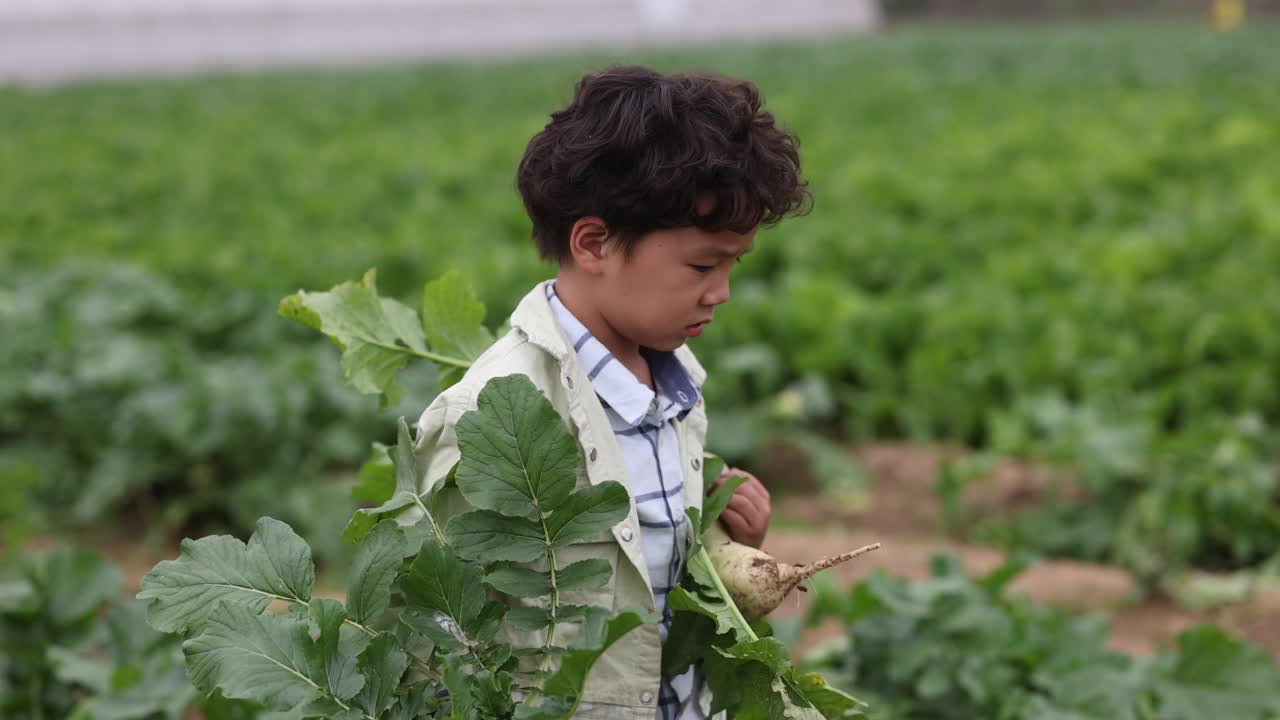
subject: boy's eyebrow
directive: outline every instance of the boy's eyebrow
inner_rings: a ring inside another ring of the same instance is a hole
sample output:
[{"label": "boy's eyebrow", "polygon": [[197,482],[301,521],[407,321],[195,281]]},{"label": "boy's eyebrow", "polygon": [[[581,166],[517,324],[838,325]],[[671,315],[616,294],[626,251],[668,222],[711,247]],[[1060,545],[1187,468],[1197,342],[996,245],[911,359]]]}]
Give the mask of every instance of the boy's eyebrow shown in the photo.
[{"label": "boy's eyebrow", "polygon": [[[707,248],[709,252],[715,255],[723,257],[734,257],[740,254],[732,251],[722,249],[712,246]],[[754,249],[754,245],[753,245],[740,253],[742,255],[748,254]]]}]

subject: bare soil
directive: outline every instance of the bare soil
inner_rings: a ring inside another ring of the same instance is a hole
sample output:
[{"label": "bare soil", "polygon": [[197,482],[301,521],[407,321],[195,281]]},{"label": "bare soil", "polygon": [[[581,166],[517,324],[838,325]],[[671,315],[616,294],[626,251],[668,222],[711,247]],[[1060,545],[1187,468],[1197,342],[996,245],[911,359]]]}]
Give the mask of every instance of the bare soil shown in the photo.
[{"label": "bare soil", "polygon": [[[982,574],[1000,566],[1006,555],[1001,549],[959,542],[940,534],[940,506],[932,489],[944,460],[960,453],[952,448],[878,444],[852,450],[870,471],[872,485],[870,506],[849,510],[816,495],[780,497],[774,502],[774,517],[786,520],[766,537],[764,549],[782,561],[799,563],[842,552],[880,541],[882,549],[829,571],[845,583],[855,582],[878,568],[911,579],[927,578],[930,558],[939,551],[957,556],[969,572]],[[1280,590],[1261,590],[1242,602],[1204,611],[1187,610],[1166,599],[1141,599],[1132,578],[1123,570],[1109,566],[1061,560],[1044,560],[1029,569],[1012,584],[1009,591],[1042,603],[1082,612],[1100,611],[1110,618],[1112,648],[1128,653],[1145,655],[1171,645],[1179,632],[1207,621],[1263,647],[1280,660]],[[985,512],[1008,513],[1037,501],[1052,484],[1064,480],[1052,470],[1008,461],[1000,463],[990,476],[968,488],[967,502]],[[805,613],[811,599],[804,593],[795,593],[774,615],[787,618]],[[830,623],[804,632],[800,642],[803,650],[843,630]]]},{"label": "bare soil", "polygon": [[[940,507],[932,488],[943,461],[961,452],[951,448],[877,443],[851,450],[871,470],[871,503],[865,507],[850,509],[812,492],[785,496],[775,491],[774,523],[763,548],[782,561],[800,563],[878,542],[883,548],[829,571],[843,584],[857,581],[879,567],[902,577],[917,579],[927,577],[930,557],[939,552],[954,554],[971,573],[985,573],[1001,565],[1006,555],[1001,549],[956,541],[940,533]],[[1280,660],[1280,589],[1261,590],[1243,601],[1205,611],[1187,609],[1167,600],[1141,599],[1129,574],[1112,566],[1047,559],[1030,568],[1011,585],[1010,591],[1038,602],[1079,612],[1103,612],[1110,620],[1112,648],[1132,654],[1148,654],[1171,644],[1180,631],[1210,621],[1265,648]],[[178,557],[177,540],[145,543],[140,529],[115,528],[76,539],[110,558],[122,568],[126,588],[133,592],[156,561]],[[991,476],[969,488],[971,502],[984,505],[991,512],[1010,512],[1041,497],[1051,479],[1050,471],[1010,461],[999,464]],[[833,622],[804,631],[800,639],[801,651],[844,631]],[[774,615],[779,618],[803,615],[811,601],[808,593],[796,592]],[[28,541],[28,550],[39,550],[55,544],[51,538]]]}]

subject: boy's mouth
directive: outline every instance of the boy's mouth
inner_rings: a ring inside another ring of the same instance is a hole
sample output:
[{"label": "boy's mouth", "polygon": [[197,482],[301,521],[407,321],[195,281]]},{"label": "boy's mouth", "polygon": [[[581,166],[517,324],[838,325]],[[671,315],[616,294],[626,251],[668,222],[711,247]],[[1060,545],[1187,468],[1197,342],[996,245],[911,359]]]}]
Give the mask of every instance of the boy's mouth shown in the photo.
[{"label": "boy's mouth", "polygon": [[685,328],[686,335],[689,337],[696,337],[702,334],[703,327],[711,321],[705,321],[690,325]]}]

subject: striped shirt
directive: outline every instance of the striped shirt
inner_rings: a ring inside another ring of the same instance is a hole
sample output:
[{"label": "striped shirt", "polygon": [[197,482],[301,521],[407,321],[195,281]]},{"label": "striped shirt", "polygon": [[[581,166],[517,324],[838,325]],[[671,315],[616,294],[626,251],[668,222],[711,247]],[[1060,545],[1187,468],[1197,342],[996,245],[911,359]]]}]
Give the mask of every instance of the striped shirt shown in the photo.
[{"label": "striped shirt", "polygon": [[[683,556],[690,530],[683,498],[683,478],[674,419],[682,419],[695,405],[700,394],[691,376],[673,353],[640,348],[653,376],[656,392],[639,381],[563,304],[555,294],[554,283],[547,284],[548,303],[572,344],[610,421],[626,465],[641,530],[643,552],[657,611],[661,614],[660,636],[665,643],[673,617],[667,606],[667,597],[683,572],[685,560]],[[701,669],[697,664],[681,675],[661,677],[656,720],[702,720],[698,697],[701,686]]]}]

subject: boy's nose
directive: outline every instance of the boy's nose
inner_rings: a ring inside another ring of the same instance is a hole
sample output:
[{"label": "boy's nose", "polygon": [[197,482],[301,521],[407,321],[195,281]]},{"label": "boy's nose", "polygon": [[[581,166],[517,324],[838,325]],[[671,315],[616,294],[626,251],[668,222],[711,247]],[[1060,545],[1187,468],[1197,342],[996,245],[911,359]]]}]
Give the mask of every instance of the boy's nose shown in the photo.
[{"label": "boy's nose", "polygon": [[728,300],[730,295],[729,279],[726,276],[722,281],[715,284],[703,297],[703,304],[710,306],[722,304]]}]

